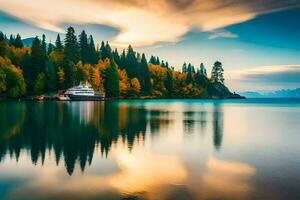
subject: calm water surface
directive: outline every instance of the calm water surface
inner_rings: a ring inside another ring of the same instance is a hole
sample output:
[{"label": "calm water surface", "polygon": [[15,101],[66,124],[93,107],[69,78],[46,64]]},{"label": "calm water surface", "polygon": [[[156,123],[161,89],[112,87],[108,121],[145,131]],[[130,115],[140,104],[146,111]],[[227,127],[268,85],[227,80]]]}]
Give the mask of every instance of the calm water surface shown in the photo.
[{"label": "calm water surface", "polygon": [[148,199],[152,200],[219,199],[300,199],[300,100],[284,100],[250,99],[243,100],[208,101],[200,100],[167,100],[88,102],[0,102],[0,199],[56,200],[63,199]]}]

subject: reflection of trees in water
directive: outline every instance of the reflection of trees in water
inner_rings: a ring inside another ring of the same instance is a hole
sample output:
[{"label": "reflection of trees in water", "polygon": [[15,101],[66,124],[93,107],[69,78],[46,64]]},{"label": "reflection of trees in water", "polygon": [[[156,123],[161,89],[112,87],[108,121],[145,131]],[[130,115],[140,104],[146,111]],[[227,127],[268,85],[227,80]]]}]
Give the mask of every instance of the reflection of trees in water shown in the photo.
[{"label": "reflection of trees in water", "polygon": [[[165,110],[148,110],[143,107],[137,107],[116,101],[110,101],[106,102],[50,102],[38,103],[34,102],[16,103],[7,103],[0,106],[0,162],[8,153],[11,157],[13,156],[18,160],[22,149],[30,153],[32,164],[36,164],[40,161],[43,165],[47,151],[54,153],[57,166],[63,158],[68,174],[72,174],[77,162],[83,172],[87,164],[91,164],[96,147],[100,148],[101,154],[107,156],[113,144],[121,141],[128,146],[129,149],[133,148],[135,142],[145,139],[146,128],[148,123],[152,135],[156,135],[167,129],[170,123],[169,112]],[[213,113],[214,146],[219,150],[222,140],[222,115],[217,106]],[[200,126],[206,126],[206,112],[196,113],[187,111],[184,115],[188,121],[186,121],[187,131],[193,129],[195,121],[195,115],[200,116]]]},{"label": "reflection of trees in water", "polygon": [[[147,123],[147,116],[152,111],[148,111],[143,108],[137,108],[115,102],[60,102],[56,103],[50,102],[45,102],[39,104],[32,102],[14,104],[11,109],[8,105],[2,105],[0,115],[1,124],[0,125],[0,162],[8,152],[18,160],[22,149],[29,150],[33,164],[35,164],[40,160],[43,165],[47,151],[53,151],[57,165],[63,157],[68,174],[72,174],[76,163],[79,163],[82,171],[84,171],[86,164],[91,164],[96,146],[100,147],[102,155],[107,155],[113,143],[117,143],[119,139],[130,148],[134,147],[134,142],[141,139],[144,141]],[[11,133],[11,127],[17,127],[13,133]],[[159,131],[159,124],[157,128]]]},{"label": "reflection of trees in water", "polygon": [[219,105],[215,105],[214,107],[213,116],[213,137],[214,145],[217,150],[219,150],[221,147],[223,136],[223,114]]},{"label": "reflection of trees in water", "polygon": [[187,111],[182,114],[184,115],[183,118],[184,116],[183,122],[184,132],[188,134],[193,132],[196,119],[195,118],[195,112],[191,111]]},{"label": "reflection of trees in water", "polygon": [[[207,115],[211,113],[206,111],[208,110],[203,110],[199,111],[189,111],[183,112],[183,128],[184,134],[185,134],[189,135],[194,133],[194,128],[196,123],[200,126],[200,130],[196,129],[196,130],[202,132],[200,133],[204,133],[207,125],[207,120],[208,116]],[[213,141],[214,145],[217,150],[221,148],[223,136],[223,113],[221,109],[221,106],[217,104],[213,106],[212,117],[212,121]]]}]

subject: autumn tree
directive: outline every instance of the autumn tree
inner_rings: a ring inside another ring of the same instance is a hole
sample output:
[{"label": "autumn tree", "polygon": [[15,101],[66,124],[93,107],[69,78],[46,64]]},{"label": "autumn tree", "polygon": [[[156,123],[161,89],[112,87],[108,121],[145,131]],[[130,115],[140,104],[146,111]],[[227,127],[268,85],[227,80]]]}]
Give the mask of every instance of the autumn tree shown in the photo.
[{"label": "autumn tree", "polygon": [[125,70],[120,70],[119,68],[118,72],[119,76],[119,86],[120,94],[122,97],[126,97],[128,94],[130,89],[130,85],[127,74]]},{"label": "autumn tree", "polygon": [[2,89],[2,91],[6,91],[8,95],[9,96],[14,98],[23,96],[26,92],[26,85],[24,77],[21,69],[12,65],[9,59],[7,58],[0,57],[0,69],[1,73],[0,77],[0,85]]},{"label": "autumn tree", "polygon": [[57,75],[58,79],[58,84],[59,88],[63,88],[63,87],[65,80],[65,73],[63,68],[62,67],[58,67]]},{"label": "autumn tree", "polygon": [[130,92],[131,96],[135,96],[134,97],[138,96],[141,90],[141,86],[138,79],[136,78],[134,78],[130,80]]}]

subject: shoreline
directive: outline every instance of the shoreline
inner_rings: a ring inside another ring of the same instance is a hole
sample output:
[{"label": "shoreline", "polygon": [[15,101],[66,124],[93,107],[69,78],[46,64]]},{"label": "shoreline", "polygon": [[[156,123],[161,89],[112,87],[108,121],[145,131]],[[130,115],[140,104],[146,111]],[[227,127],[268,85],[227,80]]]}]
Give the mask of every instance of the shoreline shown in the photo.
[{"label": "shoreline", "polygon": [[[161,98],[141,97],[133,98],[135,97],[129,98],[107,98],[100,100],[64,100],[67,101],[103,101],[122,100],[192,100],[218,100],[237,99],[247,99],[246,97],[240,96],[237,96],[233,97],[228,97],[222,98],[218,97],[206,98]],[[61,100],[60,100],[55,97],[44,97],[44,99],[39,99],[36,97],[23,97],[19,98],[0,98],[0,101],[35,101],[39,102],[44,101],[63,101]]]}]

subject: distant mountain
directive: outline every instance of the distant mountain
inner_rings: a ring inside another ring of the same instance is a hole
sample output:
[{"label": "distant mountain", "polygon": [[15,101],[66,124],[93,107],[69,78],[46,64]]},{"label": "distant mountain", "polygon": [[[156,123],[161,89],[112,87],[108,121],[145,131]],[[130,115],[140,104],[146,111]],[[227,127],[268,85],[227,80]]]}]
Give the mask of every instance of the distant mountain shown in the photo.
[{"label": "distant mountain", "polygon": [[261,94],[257,92],[253,92],[247,91],[248,92],[244,92],[238,93],[241,95],[246,97],[247,98],[263,98],[265,97]]},{"label": "distant mountain", "polygon": [[31,47],[32,43],[34,39],[34,37],[30,37],[30,38],[23,39],[22,41],[25,46]]},{"label": "distant mountain", "polygon": [[266,93],[262,93],[249,91],[245,92],[241,92],[240,95],[245,96],[247,98],[300,98],[300,88],[298,88],[293,90],[289,89],[285,90],[280,90]]}]

